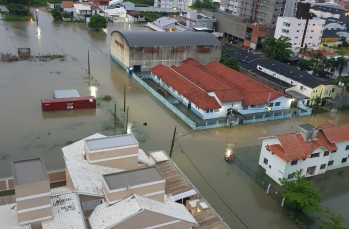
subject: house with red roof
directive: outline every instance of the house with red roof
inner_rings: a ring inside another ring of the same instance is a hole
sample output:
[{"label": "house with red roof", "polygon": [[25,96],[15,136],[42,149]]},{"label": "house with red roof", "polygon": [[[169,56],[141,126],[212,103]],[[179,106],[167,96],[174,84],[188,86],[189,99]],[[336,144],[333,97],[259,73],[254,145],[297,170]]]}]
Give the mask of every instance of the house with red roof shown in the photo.
[{"label": "house with red roof", "polygon": [[62,1],[62,8],[63,12],[69,13],[73,15],[74,8],[74,4],[79,4],[79,2],[67,1]]},{"label": "house with red roof", "polygon": [[231,108],[241,114],[251,114],[264,112],[272,106],[274,110],[280,110],[289,109],[291,104],[291,98],[286,97],[285,95],[258,82],[240,73],[217,62],[213,62],[203,65],[192,59],[187,59],[179,66],[172,66],[158,65],[150,69],[152,78],[159,86],[164,89],[197,115],[203,119],[208,119],[224,117],[230,112]]},{"label": "house with red roof", "polygon": [[298,126],[296,133],[289,133],[268,137],[263,139],[259,161],[259,165],[265,169],[267,175],[279,184],[281,178],[293,179],[293,173],[300,170],[302,175],[308,177],[325,173],[326,171],[349,166],[349,124],[339,125],[335,125],[327,121],[316,128],[309,124],[305,124]]}]

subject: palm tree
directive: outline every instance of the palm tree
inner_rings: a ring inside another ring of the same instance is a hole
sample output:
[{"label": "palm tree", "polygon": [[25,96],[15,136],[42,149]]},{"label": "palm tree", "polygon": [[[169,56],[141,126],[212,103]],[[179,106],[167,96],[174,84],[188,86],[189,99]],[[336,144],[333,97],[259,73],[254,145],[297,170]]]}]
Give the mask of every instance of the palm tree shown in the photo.
[{"label": "palm tree", "polygon": [[314,53],[311,53],[311,56],[313,60],[314,66],[313,65],[314,69],[314,70],[321,71],[322,65],[323,67],[324,58],[323,53],[319,51],[318,51]]},{"label": "palm tree", "polygon": [[302,56],[302,60],[303,59],[306,51],[308,51],[308,47],[306,43],[304,46],[304,47],[299,49],[299,54],[303,55]]},{"label": "palm tree", "polygon": [[338,57],[336,60],[336,62],[337,68],[339,72],[339,76],[341,76],[344,68],[348,66],[348,61],[345,57],[341,56],[342,57]]},{"label": "palm tree", "polygon": [[349,72],[347,76],[338,76],[336,79],[336,83],[339,84],[339,83],[343,84],[342,92],[342,96],[344,92],[344,88],[349,94]]},{"label": "palm tree", "polygon": [[337,67],[337,63],[335,58],[325,58],[324,61],[324,69],[326,69],[330,70],[330,71],[332,74],[333,77],[335,71]]}]

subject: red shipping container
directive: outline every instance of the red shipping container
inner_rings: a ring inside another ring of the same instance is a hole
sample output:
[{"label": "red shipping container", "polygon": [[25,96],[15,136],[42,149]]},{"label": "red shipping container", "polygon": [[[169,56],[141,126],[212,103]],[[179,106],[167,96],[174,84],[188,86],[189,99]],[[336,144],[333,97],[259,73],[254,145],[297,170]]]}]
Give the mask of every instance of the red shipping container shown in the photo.
[{"label": "red shipping container", "polygon": [[77,109],[96,108],[96,101],[95,97],[91,96],[87,96],[85,97],[68,98],[50,99],[43,99],[41,100],[42,106],[42,111],[66,110]]}]

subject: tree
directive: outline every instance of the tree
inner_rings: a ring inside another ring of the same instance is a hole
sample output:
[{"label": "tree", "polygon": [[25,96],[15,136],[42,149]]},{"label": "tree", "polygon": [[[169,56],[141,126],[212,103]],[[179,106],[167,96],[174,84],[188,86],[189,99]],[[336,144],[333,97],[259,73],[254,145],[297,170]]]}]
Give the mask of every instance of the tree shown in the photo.
[{"label": "tree", "polygon": [[332,72],[332,77],[337,67],[337,63],[335,58],[328,58],[330,59],[325,58],[324,63],[324,68],[330,70],[331,74]]},{"label": "tree", "polygon": [[291,49],[293,45],[288,41],[291,39],[287,38],[283,38],[281,37],[277,39],[272,37],[266,37],[264,41],[263,42],[263,50],[265,53],[267,57],[277,60],[282,62],[293,55],[293,53]]},{"label": "tree", "polygon": [[313,61],[313,64],[314,70],[321,71],[321,69],[323,66],[323,64],[325,57],[324,57],[322,52],[318,51],[314,53],[310,53],[310,55]]},{"label": "tree", "polygon": [[342,57],[338,57],[336,60],[336,63],[338,71],[339,71],[339,75],[342,75],[343,69],[348,66],[348,61],[345,57],[341,56]]},{"label": "tree", "polygon": [[303,59],[305,54],[308,50],[308,47],[306,43],[304,46],[304,47],[299,49],[299,53],[302,55],[302,59]]},{"label": "tree", "polygon": [[314,186],[312,181],[307,179],[303,176],[302,176],[300,171],[298,171],[293,173],[295,180],[289,180],[285,178],[279,180],[284,187],[284,192],[285,202],[291,204],[294,210],[303,212],[307,214],[317,211],[321,211],[320,204],[322,197],[318,191]]},{"label": "tree", "polygon": [[241,70],[240,69],[240,65],[239,67],[238,62],[236,58],[234,57],[230,57],[224,61],[223,64],[228,67],[237,71]]},{"label": "tree", "polygon": [[312,66],[312,62],[310,60],[304,59],[302,59],[298,61],[297,64],[297,68],[298,66],[300,70],[305,70],[309,69],[310,66]]},{"label": "tree", "polygon": [[227,53],[225,49],[222,49],[221,56],[221,57],[219,61],[219,63],[225,64],[224,63],[226,60]]},{"label": "tree", "polygon": [[51,10],[51,14],[53,17],[55,21],[59,21],[62,20],[62,15],[58,8],[55,8]]},{"label": "tree", "polygon": [[342,47],[347,48],[349,47],[349,43],[347,41],[343,41],[342,43]]},{"label": "tree", "polygon": [[336,83],[342,83],[343,85],[342,92],[342,96],[344,92],[345,89],[349,94],[349,72],[347,76],[338,76],[336,79]]},{"label": "tree", "polygon": [[208,0],[205,0],[201,1],[197,1],[191,6],[192,8],[201,9],[214,9],[218,8],[214,5],[212,1]]},{"label": "tree", "polygon": [[335,214],[334,212],[331,212],[329,208],[325,208],[322,212],[321,217],[322,215],[322,229],[349,229],[345,227],[344,228],[343,224],[345,220],[344,220],[343,216],[339,214]]},{"label": "tree", "polygon": [[91,15],[90,20],[88,24],[88,27],[95,30],[100,30],[107,27],[107,23],[106,18],[97,14],[96,14],[92,16]]}]

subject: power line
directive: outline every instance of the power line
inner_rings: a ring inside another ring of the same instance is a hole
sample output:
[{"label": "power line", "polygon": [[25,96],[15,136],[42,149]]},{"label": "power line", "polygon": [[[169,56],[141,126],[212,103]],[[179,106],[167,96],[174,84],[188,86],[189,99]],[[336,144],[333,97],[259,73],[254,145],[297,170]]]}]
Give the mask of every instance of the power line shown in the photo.
[{"label": "power line", "polygon": [[183,148],[177,140],[175,140],[175,141],[183,154],[186,156],[189,161],[200,175],[210,187],[218,197],[226,206],[237,218],[247,229],[249,229],[249,228],[237,215],[229,206],[220,196],[216,191],[210,184],[198,169],[191,160],[186,153],[185,153]]}]

